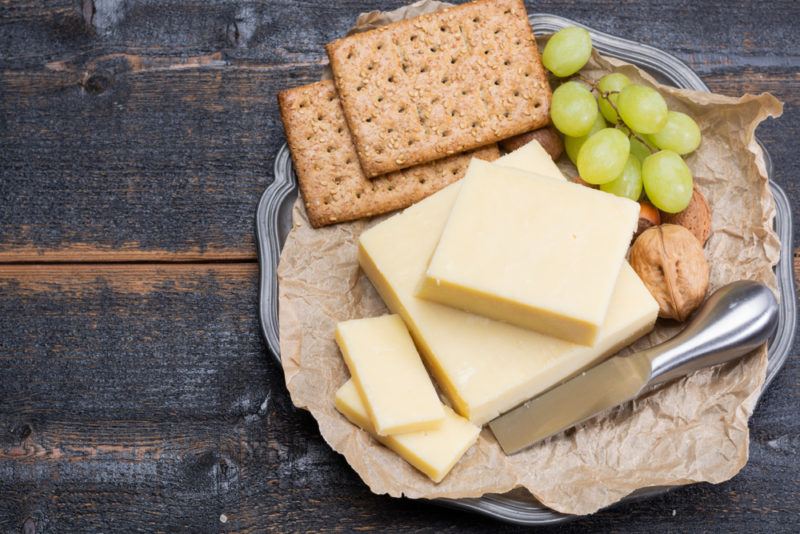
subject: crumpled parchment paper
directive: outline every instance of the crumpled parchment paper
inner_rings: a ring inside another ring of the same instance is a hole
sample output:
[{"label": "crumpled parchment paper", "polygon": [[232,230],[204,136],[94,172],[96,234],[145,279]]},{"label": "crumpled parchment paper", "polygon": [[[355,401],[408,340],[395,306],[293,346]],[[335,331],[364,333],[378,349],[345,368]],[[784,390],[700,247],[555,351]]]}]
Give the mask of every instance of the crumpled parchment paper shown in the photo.
[{"label": "crumpled parchment paper", "polygon": [[[283,250],[278,271],[281,356],[287,386],[294,404],[313,413],[325,441],[345,458],[374,493],[415,498],[466,498],[524,488],[543,504],[564,513],[587,514],[611,504],[639,488],[706,481],[716,483],[732,478],[746,463],[748,455],[748,422],[764,380],[766,365],[765,347],[738,362],[697,372],[513,456],[506,456],[486,427],[477,442],[443,481],[437,485],[341,416],[333,405],[335,391],[349,376],[332,335],[337,321],[380,315],[388,311],[357,263],[357,239],[362,231],[386,217],[312,230],[299,199],[293,211],[294,223]],[[777,287],[772,267],[778,261],[780,244],[772,228],[774,209],[761,150],[754,139],[754,130],[763,119],[781,115],[783,105],[769,94],[734,98],[661,86],[636,67],[594,54],[582,76],[595,80],[611,70],[625,72],[633,81],[657,87],[667,99],[670,109],[686,112],[699,123],[704,138],[701,146],[687,161],[713,210],[712,234],[704,250],[711,264],[711,291],[733,280],[752,279]],[[368,27],[437,9],[441,3],[424,1],[389,14],[373,13],[360,16],[357,26]],[[654,331],[627,350],[651,346],[675,335],[681,325],[661,320]],[[576,173],[569,163],[560,162],[569,175]]]}]

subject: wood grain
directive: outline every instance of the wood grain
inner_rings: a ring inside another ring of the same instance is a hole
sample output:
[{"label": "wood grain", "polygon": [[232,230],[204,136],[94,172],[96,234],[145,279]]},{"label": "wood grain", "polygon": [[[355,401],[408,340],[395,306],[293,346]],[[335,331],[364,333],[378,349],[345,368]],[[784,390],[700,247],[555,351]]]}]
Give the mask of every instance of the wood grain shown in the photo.
[{"label": "wood grain", "polygon": [[[0,347],[0,532],[17,531],[29,518],[40,532],[132,530],[159,531],[313,531],[330,528],[441,531],[516,530],[481,518],[429,504],[372,495],[343,460],[325,445],[311,416],[292,407],[280,373],[257,335],[255,264],[137,265],[76,265],[6,266],[0,267],[0,318]],[[800,503],[796,470],[800,425],[795,415],[800,396],[800,364],[792,358],[766,395],[752,421],[751,461],[740,476],[725,484],[692,486],[649,501],[622,506],[577,521],[565,530],[614,527],[627,532],[650,532],[654,529],[686,529],[737,530],[742,524],[773,532],[800,528]]]},{"label": "wood grain", "polygon": [[[256,2],[208,3],[195,0],[167,2],[95,2],[89,33],[64,20],[82,20],[82,11],[67,15],[74,3],[4,2],[0,6],[4,54],[0,54],[0,149],[0,198],[13,199],[0,223],[0,261],[77,261],[84,250],[90,261],[160,261],[171,253],[183,260],[230,258],[255,259],[251,216],[261,192],[272,179],[273,158],[284,140],[274,95],[281,89],[318,79],[326,61],[322,45],[345,31],[360,11],[400,6],[403,1],[377,2],[299,3],[289,0],[264,5]],[[597,28],[667,49],[698,70],[713,90],[730,95],[769,90],[788,104],[783,119],[768,122],[758,130],[776,164],[776,180],[795,195],[797,187],[791,178],[800,172],[792,143],[783,141],[800,137],[800,80],[797,67],[800,43],[791,14],[800,15],[796,2],[774,2],[767,11],[754,4],[679,1],[663,5],[653,2],[623,9],[613,2],[564,4],[540,1],[528,8],[575,18]],[[637,24],[638,16],[659,23]]]}]

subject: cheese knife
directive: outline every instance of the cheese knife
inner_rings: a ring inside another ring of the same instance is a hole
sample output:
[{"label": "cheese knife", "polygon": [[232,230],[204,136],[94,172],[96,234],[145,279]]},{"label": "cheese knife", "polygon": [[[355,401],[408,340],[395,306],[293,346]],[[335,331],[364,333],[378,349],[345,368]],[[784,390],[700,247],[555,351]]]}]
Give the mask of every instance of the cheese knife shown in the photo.
[{"label": "cheese knife", "polygon": [[635,398],[645,391],[700,369],[731,361],[747,354],[767,341],[776,329],[778,318],[778,304],[772,291],[763,284],[752,281],[739,281],[727,285],[716,291],[695,314],[688,326],[672,339],[643,351],[613,357],[493,420],[489,425],[506,454],[512,454],[587,420],[608,409]]}]

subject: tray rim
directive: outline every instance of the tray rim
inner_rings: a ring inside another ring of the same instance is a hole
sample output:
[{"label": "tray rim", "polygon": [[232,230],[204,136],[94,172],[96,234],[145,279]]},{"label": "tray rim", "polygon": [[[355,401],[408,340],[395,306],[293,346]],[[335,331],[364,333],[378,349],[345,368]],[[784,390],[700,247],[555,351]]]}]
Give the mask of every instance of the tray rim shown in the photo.
[{"label": "tray rim", "polygon": [[[281,216],[290,210],[297,192],[297,183],[287,145],[283,143],[275,158],[273,180],[262,194],[256,210],[255,229],[259,263],[259,321],[261,332],[274,359],[280,364],[280,349],[278,335],[278,295],[277,268],[283,243],[290,227],[282,224]],[[772,161],[765,147],[757,140],[762,150],[775,208],[775,228],[781,243],[780,259],[775,269],[780,293],[780,312],[778,328],[769,345],[767,374],[759,399],[785,363],[792,345],[796,328],[796,306],[792,265],[793,232],[791,206],[783,189],[771,179],[774,173]],[[536,35],[548,34],[567,26],[581,26],[589,31],[596,49],[603,53],[635,64],[661,76],[677,87],[709,92],[707,85],[681,60],[659,49],[600,32],[578,22],[556,15],[542,13],[528,15]],[[463,499],[438,499],[429,501],[436,504],[481,514],[504,522],[527,526],[561,523],[581,516],[559,513],[534,501],[524,501],[503,495],[488,494],[479,498]],[[678,486],[642,488],[610,506],[657,496]]]}]

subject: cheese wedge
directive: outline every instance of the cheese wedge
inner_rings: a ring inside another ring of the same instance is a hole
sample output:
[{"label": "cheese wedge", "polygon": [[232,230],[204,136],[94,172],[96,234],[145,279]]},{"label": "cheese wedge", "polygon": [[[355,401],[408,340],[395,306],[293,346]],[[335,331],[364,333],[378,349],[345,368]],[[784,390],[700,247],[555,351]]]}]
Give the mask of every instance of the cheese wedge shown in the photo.
[{"label": "cheese wedge", "polygon": [[473,159],[468,170],[420,289],[418,296],[584,345],[593,345],[605,318],[618,276],[639,217],[639,205],[633,201],[580,185],[510,169]]},{"label": "cheese wedge", "polygon": [[438,483],[444,478],[463,455],[475,443],[481,429],[460,416],[444,405],[445,418],[440,427],[435,430],[407,433],[388,436],[380,436],[375,432],[365,406],[362,401],[353,380],[349,380],[336,392],[335,405],[338,411],[354,424],[371,434],[384,445],[398,454],[411,465]]},{"label": "cheese wedge", "polygon": [[[457,182],[363,233],[359,245],[359,263],[389,308],[403,318],[436,380],[447,395],[456,411],[476,424],[483,424],[599,361],[652,329],[659,307],[643,284],[627,263],[623,264],[606,317],[595,345],[591,347],[575,344],[506,323],[489,319],[417,297],[417,288],[424,275],[461,184]],[[549,172],[553,179],[564,179],[562,175],[553,171],[550,158],[545,153],[548,162],[529,158],[530,172]],[[503,165],[503,157],[495,164]]]},{"label": "cheese wedge", "polygon": [[445,415],[440,400],[404,323],[398,315],[385,316],[347,321],[337,324],[335,337],[356,386],[360,393],[369,414],[376,433],[382,436],[437,428],[443,422]]}]

